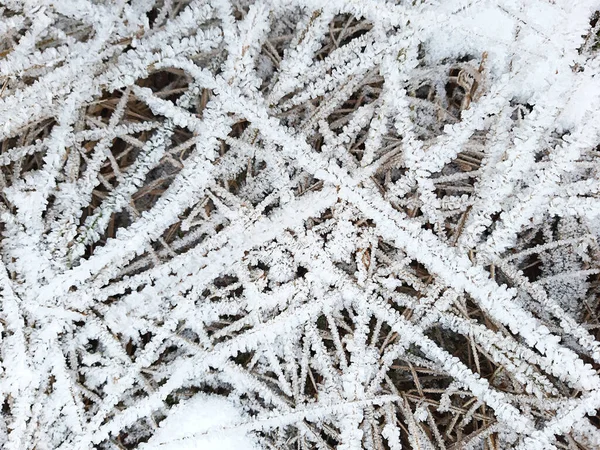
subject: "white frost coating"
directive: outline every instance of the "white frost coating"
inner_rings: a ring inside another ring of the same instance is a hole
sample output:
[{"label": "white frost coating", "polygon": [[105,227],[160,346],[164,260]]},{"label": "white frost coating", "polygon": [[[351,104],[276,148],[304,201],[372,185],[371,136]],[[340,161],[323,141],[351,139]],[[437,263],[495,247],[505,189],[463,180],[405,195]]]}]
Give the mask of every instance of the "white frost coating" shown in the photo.
[{"label": "white frost coating", "polygon": [[161,424],[148,443],[140,446],[140,450],[256,450],[260,448],[255,439],[243,431],[236,431],[235,424],[244,421],[244,413],[237,407],[225,398],[212,395],[198,394],[173,408],[172,413]]},{"label": "white frost coating", "polygon": [[5,0],[0,6],[0,444],[9,450],[207,449],[509,449],[599,448],[600,344],[597,338],[600,289],[600,83],[600,0]]}]

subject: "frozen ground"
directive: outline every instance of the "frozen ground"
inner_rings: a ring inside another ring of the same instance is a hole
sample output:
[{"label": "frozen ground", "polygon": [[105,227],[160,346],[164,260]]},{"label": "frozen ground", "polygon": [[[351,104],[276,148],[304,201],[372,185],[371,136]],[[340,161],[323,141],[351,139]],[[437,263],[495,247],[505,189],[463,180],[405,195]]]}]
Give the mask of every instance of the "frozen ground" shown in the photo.
[{"label": "frozen ground", "polygon": [[5,449],[253,449],[389,450],[408,449],[600,449],[600,352],[598,311],[600,239],[600,0],[263,0],[5,0],[0,3],[0,442]]}]

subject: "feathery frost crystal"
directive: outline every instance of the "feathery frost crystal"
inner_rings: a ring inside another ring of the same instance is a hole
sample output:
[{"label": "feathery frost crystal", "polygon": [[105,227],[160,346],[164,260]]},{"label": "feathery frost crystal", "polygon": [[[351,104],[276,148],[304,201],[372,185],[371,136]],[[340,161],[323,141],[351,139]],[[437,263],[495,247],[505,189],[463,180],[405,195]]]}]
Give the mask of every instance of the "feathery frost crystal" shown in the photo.
[{"label": "feathery frost crystal", "polygon": [[0,3],[0,255],[0,444],[8,450],[157,449],[487,449],[600,449],[600,356],[599,323],[600,247],[600,0],[5,0]]}]

